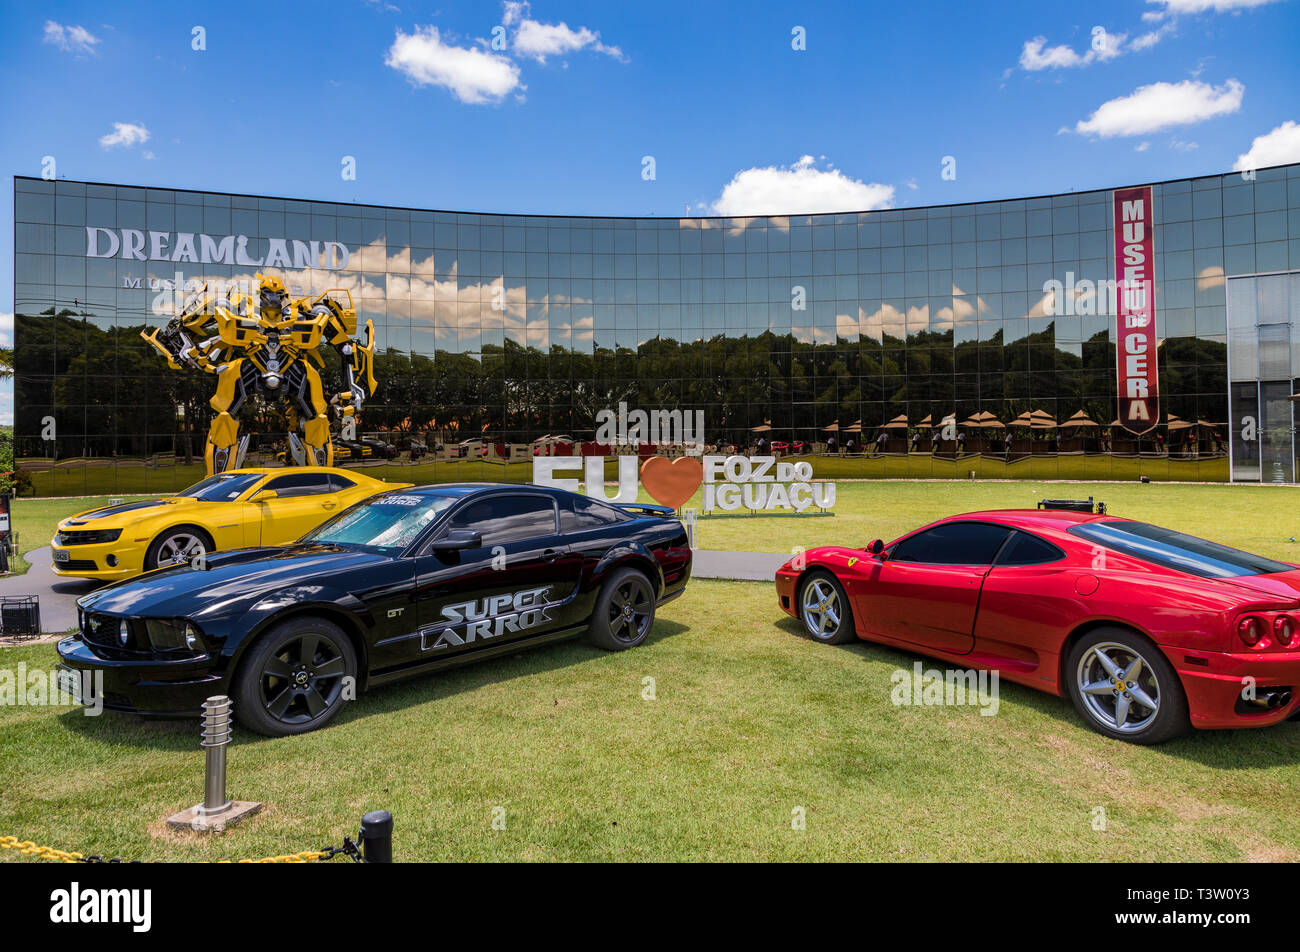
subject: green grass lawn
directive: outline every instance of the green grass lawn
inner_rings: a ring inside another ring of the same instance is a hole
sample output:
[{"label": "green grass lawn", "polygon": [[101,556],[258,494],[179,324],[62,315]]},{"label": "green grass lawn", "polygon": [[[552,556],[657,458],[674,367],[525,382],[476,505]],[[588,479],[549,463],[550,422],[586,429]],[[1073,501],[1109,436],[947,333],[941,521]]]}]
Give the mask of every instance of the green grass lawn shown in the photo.
[{"label": "green grass lawn", "polygon": [[[697,544],[700,548],[742,551],[790,552],[796,546],[811,547],[824,544],[864,546],[877,537],[889,541],[914,528],[947,515],[984,509],[1034,507],[1041,498],[1095,498],[1106,503],[1109,514],[1156,523],[1292,563],[1300,560],[1300,486],[1037,482],[961,480],[944,482],[861,481],[837,483],[837,504],[829,516],[810,512],[799,515],[715,513],[698,517]],[[700,506],[699,494],[686,506]]]},{"label": "green grass lawn", "polygon": [[[800,638],[766,584],[695,581],[685,597],[665,608],[649,641],[639,649],[611,655],[575,641],[395,685],[364,696],[325,731],[270,741],[239,730],[230,751],[230,796],[265,801],[264,813],[215,837],[170,831],[163,819],[201,799],[202,763],[195,723],[157,724],[109,714],[94,719],[70,708],[0,707],[0,832],[61,848],[130,859],[207,860],[254,857],[334,844],[371,808],[393,810],[397,860],[1116,860],[1300,860],[1300,814],[1286,807],[1300,783],[1300,723],[1257,731],[1200,733],[1154,749],[1115,743],[1087,730],[1067,702],[1004,682],[997,716],[982,716],[976,708],[905,708],[890,704],[890,674],[918,657],[865,643],[834,649]],[[55,649],[48,645],[0,651],[0,668],[51,666]],[[1093,830],[1094,810],[1106,812],[1106,831]],[[645,678],[654,678],[656,700],[643,699]],[[505,830],[491,826],[496,807],[504,808]],[[806,815],[806,829],[791,829],[797,807]]]},{"label": "green grass lawn", "polygon": [[[11,517],[13,529],[18,533],[19,546],[18,557],[10,565],[18,575],[28,570],[29,564],[23,556],[33,550],[48,546],[59,521],[78,512],[108,503],[108,497],[97,498],[77,497],[56,497],[52,498],[16,498],[11,501]],[[130,496],[121,498],[127,502],[146,497]]]},{"label": "green grass lawn", "polygon": [[[265,812],[223,835],[206,838],[167,830],[162,820],[201,797],[202,761],[195,723],[148,723],[111,714],[92,719],[71,708],[0,707],[0,832],[82,852],[130,858],[192,860],[253,857],[319,847],[355,830],[361,812],[382,806],[395,812],[397,859],[980,859],[1179,860],[1300,859],[1300,814],[1280,808],[1300,784],[1300,723],[1258,731],[1199,733],[1153,750],[1114,743],[1087,730],[1067,702],[1004,682],[998,716],[982,717],[975,708],[897,708],[890,703],[891,673],[920,657],[867,644],[834,649],[807,642],[775,605],[771,585],[696,580],[685,597],[665,608],[650,641],[640,649],[612,655],[573,642],[377,690],[352,705],[332,727],[305,737],[267,740],[239,731],[231,751],[230,795],[266,802]],[[1300,487],[992,482],[950,482],[842,482],[834,516],[701,516],[701,547],[776,552],[825,543],[866,544],[955,511],[1033,505],[1040,497],[1098,497],[1116,514],[1144,519],[1300,563]],[[18,499],[13,514],[25,550],[47,543],[57,519],[101,500]],[[50,669],[57,659],[52,644],[0,650],[0,669]],[[1091,829],[1097,806],[1108,814],[1107,831]],[[806,811],[806,830],[790,829],[795,808]],[[646,677],[655,678],[657,700],[641,698]],[[491,828],[495,807],[505,808],[506,830]]]}]

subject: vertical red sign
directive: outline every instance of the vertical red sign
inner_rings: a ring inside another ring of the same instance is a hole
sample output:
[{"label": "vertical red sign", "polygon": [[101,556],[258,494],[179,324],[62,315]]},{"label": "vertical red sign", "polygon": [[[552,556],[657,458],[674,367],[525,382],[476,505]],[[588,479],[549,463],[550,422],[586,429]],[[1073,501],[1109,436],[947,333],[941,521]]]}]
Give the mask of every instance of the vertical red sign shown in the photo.
[{"label": "vertical red sign", "polygon": [[1147,186],[1113,191],[1115,278],[1117,286],[1116,331],[1119,423],[1132,433],[1142,436],[1159,422],[1159,397],[1157,371],[1157,347],[1154,294],[1154,258],[1152,188]]}]

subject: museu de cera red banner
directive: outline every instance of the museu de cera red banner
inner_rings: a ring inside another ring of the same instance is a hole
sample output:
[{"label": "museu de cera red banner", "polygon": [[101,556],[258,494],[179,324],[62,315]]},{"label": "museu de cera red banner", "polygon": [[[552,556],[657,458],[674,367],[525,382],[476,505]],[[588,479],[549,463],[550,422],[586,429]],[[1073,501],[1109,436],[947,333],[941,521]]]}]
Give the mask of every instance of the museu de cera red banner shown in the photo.
[{"label": "museu de cera red banner", "polygon": [[1114,190],[1113,196],[1116,303],[1116,337],[1118,400],[1118,420],[1125,429],[1140,436],[1152,430],[1159,420],[1158,360],[1154,292],[1154,258],[1152,190],[1150,186]]}]

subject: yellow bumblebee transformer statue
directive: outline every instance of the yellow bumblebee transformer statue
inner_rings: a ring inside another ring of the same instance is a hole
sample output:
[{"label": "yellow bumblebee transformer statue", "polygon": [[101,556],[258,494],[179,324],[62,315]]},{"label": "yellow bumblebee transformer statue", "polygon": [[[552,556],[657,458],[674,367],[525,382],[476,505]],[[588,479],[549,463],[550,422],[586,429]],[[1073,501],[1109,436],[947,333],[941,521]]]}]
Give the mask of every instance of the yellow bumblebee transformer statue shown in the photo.
[{"label": "yellow bumblebee transformer statue", "polygon": [[[279,277],[258,275],[258,300],[236,291],[227,298],[210,294],[206,288],[164,327],[140,335],[166,357],[171,369],[194,368],[217,376],[217,389],[209,404],[217,414],[210,427],[204,456],[209,475],[240,467],[247,450],[250,435],[239,435],[238,415],[254,394],[282,408],[288,424],[287,454],[299,465],[332,466],[333,451],[328,410],[332,407],[339,413],[345,434],[355,430],[356,416],[378,385],[373,374],[374,322],[367,320],[365,342],[356,339],[357,315],[348,290],[329,290],[316,297],[293,300]],[[319,350],[323,342],[332,345],[341,355],[347,389],[327,399],[319,370],[326,366]]]}]

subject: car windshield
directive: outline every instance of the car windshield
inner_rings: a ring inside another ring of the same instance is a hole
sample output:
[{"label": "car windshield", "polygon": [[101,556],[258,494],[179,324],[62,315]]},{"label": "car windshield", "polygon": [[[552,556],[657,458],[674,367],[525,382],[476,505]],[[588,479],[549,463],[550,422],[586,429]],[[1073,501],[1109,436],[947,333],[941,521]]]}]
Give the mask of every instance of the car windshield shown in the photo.
[{"label": "car windshield", "polygon": [[176,495],[204,501],[232,501],[263,478],[264,474],[230,473],[211,476],[181,491]]},{"label": "car windshield", "polygon": [[1116,551],[1169,568],[1206,578],[1225,578],[1296,571],[1294,566],[1154,525],[1128,521],[1106,521],[1080,524],[1067,530],[1072,534]]},{"label": "car windshield", "polygon": [[374,497],[349,509],[323,524],[298,541],[307,544],[335,544],[377,551],[391,551],[405,549],[419,536],[420,532],[444,511],[456,502],[459,497],[429,493],[394,493]]}]

